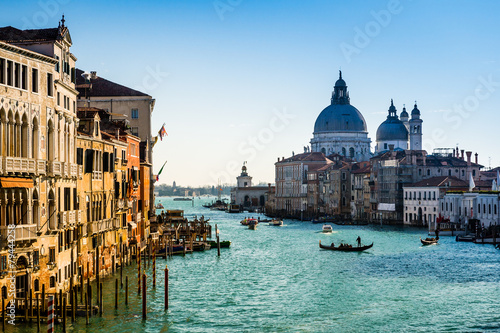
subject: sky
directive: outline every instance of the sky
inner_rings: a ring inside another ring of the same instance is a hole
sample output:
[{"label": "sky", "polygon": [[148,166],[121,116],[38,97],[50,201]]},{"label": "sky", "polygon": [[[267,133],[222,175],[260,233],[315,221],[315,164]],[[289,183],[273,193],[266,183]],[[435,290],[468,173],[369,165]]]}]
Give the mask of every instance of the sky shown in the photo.
[{"label": "sky", "polygon": [[244,160],[254,183],[274,183],[274,165],[278,157],[288,157],[303,150],[310,142],[316,118],[330,103],[331,94],[340,69],[350,92],[351,102],[364,116],[373,148],[377,128],[386,118],[391,98],[400,114],[405,103],[409,113],[416,101],[421,112],[424,149],[431,153],[434,148],[458,148],[479,153],[479,162],[486,168],[500,166],[500,152],[496,145],[499,139],[500,107],[500,21],[497,17],[500,10],[499,1],[430,1],[392,0],[388,1],[284,0],[252,0],[85,1],[67,0],[3,1],[0,16],[0,25],[28,29],[57,27],[63,13],[73,41],[72,52],[78,59],[77,66],[107,79],[149,94],[157,100],[152,118],[154,135],[164,122],[168,136],[154,146],[154,173],[167,161],[158,183],[196,186],[235,183]]}]

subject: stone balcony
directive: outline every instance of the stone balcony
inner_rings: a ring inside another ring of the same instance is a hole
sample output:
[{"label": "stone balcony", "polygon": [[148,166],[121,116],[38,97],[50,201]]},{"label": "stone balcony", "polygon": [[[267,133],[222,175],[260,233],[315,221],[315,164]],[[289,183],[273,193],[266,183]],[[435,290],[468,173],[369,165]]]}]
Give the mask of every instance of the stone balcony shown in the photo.
[{"label": "stone balcony", "polygon": [[31,224],[27,225],[15,225],[15,233],[7,226],[0,226],[1,242],[7,244],[12,238],[16,242],[32,241],[36,241],[37,237],[37,228],[36,224]]},{"label": "stone balcony", "polygon": [[17,174],[21,173],[31,175],[41,175],[45,174],[46,168],[45,160],[38,160],[29,158],[17,157],[0,157],[0,174],[17,173]]},{"label": "stone balcony", "polygon": [[48,163],[48,172],[49,176],[62,176],[63,174],[63,169],[62,162],[56,161],[51,161],[49,162]]}]

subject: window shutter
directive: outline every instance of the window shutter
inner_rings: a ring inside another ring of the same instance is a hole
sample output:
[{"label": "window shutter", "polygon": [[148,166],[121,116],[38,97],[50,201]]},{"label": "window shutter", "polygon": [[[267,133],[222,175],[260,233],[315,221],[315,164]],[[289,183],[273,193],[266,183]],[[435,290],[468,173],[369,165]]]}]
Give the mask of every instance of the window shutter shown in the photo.
[{"label": "window shutter", "polygon": [[114,168],[115,164],[114,157],[114,153],[110,153],[110,172],[114,172],[115,170]]},{"label": "window shutter", "polygon": [[103,160],[103,172],[108,172],[109,170],[109,154],[108,152],[104,152],[102,156]]},{"label": "window shutter", "polygon": [[94,150],[92,149],[87,149],[85,153],[85,173],[89,173],[93,172],[93,166],[94,154]]}]

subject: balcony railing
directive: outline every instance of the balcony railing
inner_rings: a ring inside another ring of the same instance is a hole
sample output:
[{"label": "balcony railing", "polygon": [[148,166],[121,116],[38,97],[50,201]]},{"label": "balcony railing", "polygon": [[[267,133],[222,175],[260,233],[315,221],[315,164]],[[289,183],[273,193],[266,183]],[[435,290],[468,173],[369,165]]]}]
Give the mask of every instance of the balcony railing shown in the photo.
[{"label": "balcony railing", "polygon": [[4,173],[20,173],[37,174],[37,160],[33,159],[26,158],[20,157],[4,157],[2,163],[3,167],[2,167]]},{"label": "balcony railing", "polygon": [[70,168],[69,167],[69,163],[65,162],[60,163],[62,164],[63,177],[66,178],[70,177],[69,176],[69,172]]},{"label": "balcony railing", "polygon": [[48,169],[49,175],[54,176],[61,176],[62,174],[62,163],[58,161],[51,161],[49,162],[48,163]]},{"label": "balcony railing", "polygon": [[37,160],[37,175],[45,175],[46,173],[47,168],[46,165],[46,161],[44,160]]},{"label": "balcony railing", "polygon": [[0,229],[1,234],[1,238],[3,242],[7,242],[13,237],[15,242],[22,241],[31,241],[29,240],[35,241],[37,238],[37,228],[36,224],[32,224],[28,225],[15,225],[15,232],[12,232],[12,229],[8,228],[8,226],[1,226]]},{"label": "balcony railing", "polygon": [[61,229],[65,227],[67,219],[67,212],[60,212],[59,215],[59,220],[58,229]]}]

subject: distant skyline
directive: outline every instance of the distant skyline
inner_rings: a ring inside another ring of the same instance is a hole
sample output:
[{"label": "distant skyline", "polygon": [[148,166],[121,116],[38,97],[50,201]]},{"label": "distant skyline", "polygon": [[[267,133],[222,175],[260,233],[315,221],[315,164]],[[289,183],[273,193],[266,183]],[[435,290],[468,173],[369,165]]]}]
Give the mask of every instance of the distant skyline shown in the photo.
[{"label": "distant skyline", "polygon": [[479,153],[479,163],[487,168],[500,166],[500,153],[495,144],[499,140],[500,108],[500,42],[498,38],[500,3],[493,1],[420,1],[315,1],[181,0],[137,2],[133,1],[110,2],[63,0],[3,2],[0,15],[1,25],[25,29],[57,27],[63,13],[71,35],[78,68],[88,71],[96,70],[98,76],[149,94],[157,100],[151,123],[156,132],[165,122],[168,135],[154,148],[154,173],[158,172],[164,161],[168,161],[158,183],[192,186],[215,185],[220,178],[223,183],[234,183],[244,161],[254,182],[274,182],[274,164],[278,158],[303,152],[303,147],[309,145],[316,118],[330,102],[331,93],[340,69],[347,84],[352,104],[362,113],[366,121],[373,152],[377,127],[385,120],[392,97],[399,115],[405,103],[410,112],[416,100],[423,120],[423,146],[430,154],[434,148],[459,148]]}]

